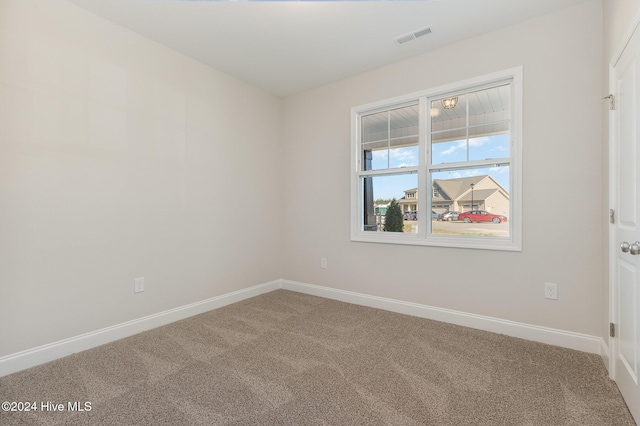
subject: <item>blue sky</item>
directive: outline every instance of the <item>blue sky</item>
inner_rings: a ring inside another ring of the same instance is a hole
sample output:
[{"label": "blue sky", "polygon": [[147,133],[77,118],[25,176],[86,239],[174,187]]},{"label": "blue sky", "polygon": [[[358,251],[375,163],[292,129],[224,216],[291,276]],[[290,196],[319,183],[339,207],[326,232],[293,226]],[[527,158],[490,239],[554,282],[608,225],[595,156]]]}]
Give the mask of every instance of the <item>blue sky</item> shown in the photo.
[{"label": "blue sky", "polygon": [[[433,164],[443,164],[477,160],[509,158],[510,134],[500,134],[496,135],[469,139],[468,148],[466,140],[460,140],[433,144]],[[372,170],[418,166],[419,156],[419,150],[417,146],[413,146],[386,150],[373,151]],[[404,190],[418,187],[417,174],[406,174],[384,177],[374,177],[374,199],[381,199],[401,198],[404,194]],[[509,167],[492,167],[491,168],[455,170],[434,173],[433,179],[449,179],[489,174],[502,186],[509,192]]]}]

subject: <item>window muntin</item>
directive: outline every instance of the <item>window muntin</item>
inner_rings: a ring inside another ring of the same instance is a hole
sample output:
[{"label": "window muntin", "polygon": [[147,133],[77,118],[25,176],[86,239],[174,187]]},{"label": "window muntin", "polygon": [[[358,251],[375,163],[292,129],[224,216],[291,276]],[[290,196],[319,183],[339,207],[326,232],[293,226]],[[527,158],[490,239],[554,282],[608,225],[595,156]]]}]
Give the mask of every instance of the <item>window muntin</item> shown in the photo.
[{"label": "window muntin", "polygon": [[363,159],[361,163],[361,170],[379,170],[418,166],[419,160],[419,135],[418,131],[419,109],[417,104],[394,108],[383,111],[365,115],[361,117],[361,155]]},{"label": "window muntin", "polygon": [[[417,209],[418,229],[411,233],[364,232],[361,214],[352,217],[352,240],[396,243],[513,250],[521,250],[521,150],[522,68],[508,70],[422,92],[397,98],[385,105],[385,101],[353,109],[354,137],[352,141],[358,171],[352,189],[352,212],[363,212],[365,205],[361,182],[365,175],[377,178],[402,172],[417,175],[417,186],[402,188],[402,203],[414,202]],[[461,212],[486,207],[489,213],[505,216],[507,221],[499,221],[500,231],[497,227],[487,232],[472,232],[460,221],[455,232],[444,232],[437,215],[453,210],[454,201]],[[434,185],[443,180],[454,180],[442,186],[474,184],[473,207],[470,199],[465,201],[462,189],[457,194],[457,199]],[[379,121],[378,140],[363,137],[374,115]],[[413,112],[412,126],[397,125],[399,112]],[[403,154],[415,160],[408,162],[391,160],[398,143]],[[366,164],[365,158],[367,153],[381,157]],[[415,114],[418,110],[417,131],[411,129],[416,123]],[[410,143],[399,141],[404,137],[413,139]],[[479,182],[465,181],[473,176]],[[373,147],[373,142],[377,142],[381,145]],[[380,123],[387,126],[386,132]]]}]

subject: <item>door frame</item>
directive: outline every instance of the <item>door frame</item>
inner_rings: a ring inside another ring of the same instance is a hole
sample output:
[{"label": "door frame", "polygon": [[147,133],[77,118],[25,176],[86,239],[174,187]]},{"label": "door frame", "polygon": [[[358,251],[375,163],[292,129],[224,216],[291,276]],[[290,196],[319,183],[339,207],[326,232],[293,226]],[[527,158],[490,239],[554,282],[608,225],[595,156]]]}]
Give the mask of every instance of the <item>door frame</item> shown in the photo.
[{"label": "door frame", "polygon": [[[616,142],[617,132],[616,124],[617,116],[617,110],[608,108],[608,189],[609,193],[608,202],[608,209],[616,209],[618,200],[617,193],[617,177],[615,171],[617,165],[618,155]],[[616,238],[616,227],[607,220],[608,226],[608,276],[609,282],[608,295],[609,299],[608,306],[608,316],[609,322],[617,325],[617,308],[616,304],[618,287],[616,261],[619,248]],[[622,43],[614,53],[609,63],[608,72],[608,94],[617,96],[616,83],[614,69],[635,33],[640,31],[640,13],[637,13],[631,25],[622,39]],[[608,337],[608,351],[606,355],[610,378],[615,381],[617,374],[616,367],[617,339],[613,337]],[[615,211],[615,221],[619,220]],[[604,98],[607,102],[607,108],[609,99]]]}]

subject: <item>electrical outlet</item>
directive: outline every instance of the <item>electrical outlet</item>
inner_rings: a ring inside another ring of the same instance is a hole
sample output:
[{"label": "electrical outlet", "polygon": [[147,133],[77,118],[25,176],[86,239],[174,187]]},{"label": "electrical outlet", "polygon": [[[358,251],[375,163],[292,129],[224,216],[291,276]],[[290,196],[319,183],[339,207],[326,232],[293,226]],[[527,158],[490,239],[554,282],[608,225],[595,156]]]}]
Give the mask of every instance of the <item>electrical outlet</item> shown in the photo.
[{"label": "electrical outlet", "polygon": [[320,265],[321,268],[323,269],[327,269],[327,258],[321,258]]},{"label": "electrical outlet", "polygon": [[558,298],[557,288],[557,284],[551,283],[545,283],[545,298],[548,299],[557,300]]},{"label": "electrical outlet", "polygon": [[134,279],[134,293],[139,293],[144,291],[144,277],[142,277]]}]

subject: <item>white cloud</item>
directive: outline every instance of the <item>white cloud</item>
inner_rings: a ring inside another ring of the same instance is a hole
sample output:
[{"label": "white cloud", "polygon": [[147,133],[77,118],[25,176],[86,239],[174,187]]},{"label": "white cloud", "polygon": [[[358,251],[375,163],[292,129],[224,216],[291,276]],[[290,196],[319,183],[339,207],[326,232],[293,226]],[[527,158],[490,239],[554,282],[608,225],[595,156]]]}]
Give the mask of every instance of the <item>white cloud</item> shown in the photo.
[{"label": "white cloud", "polygon": [[492,167],[488,170],[493,173],[500,173],[502,174],[509,173],[509,167],[503,166],[499,166],[497,167]]},{"label": "white cloud", "polygon": [[474,147],[478,147],[482,146],[488,142],[489,142],[490,139],[487,137],[483,137],[479,138],[469,139],[469,146]]},{"label": "white cloud", "polygon": [[372,154],[373,154],[373,159],[381,160],[384,159],[386,160],[388,154],[388,150],[384,149],[385,150],[374,150]]},{"label": "white cloud", "polygon": [[[440,155],[448,155],[452,154],[456,151],[462,149],[467,149],[467,140],[463,140],[456,143],[456,144],[451,146],[445,150],[441,151]],[[487,137],[481,137],[479,138],[469,139],[468,144],[469,147],[481,147],[491,140]]]},{"label": "white cloud", "polygon": [[414,160],[417,158],[414,152],[406,150],[400,149],[393,149],[395,150],[390,150],[390,155],[391,159],[398,160]]},{"label": "white cloud", "polygon": [[416,166],[419,164],[418,157],[418,147],[404,147],[406,148],[391,149],[389,152],[390,160],[389,158],[391,167],[405,167]]},{"label": "white cloud", "polygon": [[461,178],[472,177],[481,175],[481,170],[479,169],[470,169],[468,170],[456,171],[452,171],[448,173],[447,179],[456,179]]},{"label": "white cloud", "polygon": [[467,147],[465,146],[467,145],[463,142],[461,142],[456,145],[454,145],[447,149],[441,152],[442,155],[448,155],[452,154],[459,149]]}]

